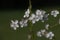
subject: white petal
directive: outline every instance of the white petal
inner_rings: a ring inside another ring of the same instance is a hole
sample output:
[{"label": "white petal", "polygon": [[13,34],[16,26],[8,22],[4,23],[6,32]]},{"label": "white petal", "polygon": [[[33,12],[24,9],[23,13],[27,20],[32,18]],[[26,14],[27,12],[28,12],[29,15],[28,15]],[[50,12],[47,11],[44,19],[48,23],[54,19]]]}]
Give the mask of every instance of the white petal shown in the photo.
[{"label": "white petal", "polygon": [[51,15],[55,15],[59,14],[59,11],[55,10],[53,10],[52,12],[51,10]]},{"label": "white petal", "polygon": [[30,10],[28,8],[27,10],[28,14],[30,14]]},{"label": "white petal", "polygon": [[54,35],[55,34],[52,34],[52,38]]},{"label": "white petal", "polygon": [[21,28],[23,28],[23,25],[21,25]]},{"label": "white petal", "polygon": [[16,27],[19,27],[18,23],[17,25],[16,23]]},{"label": "white petal", "polygon": [[47,38],[51,37],[50,36],[47,32],[46,37]]},{"label": "white petal", "polygon": [[44,20],[41,21],[44,23]]},{"label": "white petal", "polygon": [[22,16],[25,18],[26,16],[27,15]]},{"label": "white petal", "polygon": [[26,16],[27,17],[29,17],[28,13]]},{"label": "white petal", "polygon": [[25,20],[24,23],[27,23],[28,21],[29,20]]},{"label": "white petal", "polygon": [[30,14],[30,10],[28,8],[27,11],[26,10],[25,14]]},{"label": "white petal", "polygon": [[36,21],[39,21],[39,19],[36,19]]},{"label": "white petal", "polygon": [[18,22],[18,20],[15,20],[15,24],[19,23]]},{"label": "white petal", "polygon": [[34,25],[35,21],[35,20],[33,20],[32,22]]},{"label": "white petal", "polygon": [[54,17],[57,17],[57,15],[54,15]]},{"label": "white petal", "polygon": [[33,20],[32,16],[31,18],[30,16],[29,20]]},{"label": "white petal", "polygon": [[14,25],[15,22],[12,20],[11,21]]},{"label": "white petal", "polygon": [[36,15],[41,15],[41,11],[40,10],[36,10]]},{"label": "white petal", "polygon": [[15,30],[18,28],[14,27],[14,31]]}]

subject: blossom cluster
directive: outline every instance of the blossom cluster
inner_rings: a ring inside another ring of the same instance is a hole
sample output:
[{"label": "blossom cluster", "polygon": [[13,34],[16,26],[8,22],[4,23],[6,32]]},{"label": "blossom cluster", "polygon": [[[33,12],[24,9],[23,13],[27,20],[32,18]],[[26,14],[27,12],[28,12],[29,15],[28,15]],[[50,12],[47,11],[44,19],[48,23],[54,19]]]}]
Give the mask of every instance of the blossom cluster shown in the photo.
[{"label": "blossom cluster", "polygon": [[[29,26],[28,25],[28,21],[31,21],[32,24],[34,24],[39,21],[44,22],[46,21],[44,20],[48,20],[48,16],[51,14],[46,13],[47,12],[43,10],[39,10],[39,9],[35,11],[37,12],[33,13],[30,13],[30,10],[28,8],[24,15],[22,20],[21,21],[15,20],[16,21],[12,20],[11,21],[10,27],[11,26],[15,31],[18,27],[19,29],[19,25],[21,28]],[[40,37],[45,36],[47,38],[52,39],[54,37],[54,33],[50,31],[51,32],[46,31],[49,30],[49,24],[46,24],[45,27],[46,28],[37,32],[37,36]],[[59,11],[58,10],[54,10],[52,11],[51,12],[51,13],[52,16],[57,17],[57,16],[59,13]],[[59,20],[59,25],[60,23],[60,18]]]},{"label": "blossom cluster", "polygon": [[19,23],[21,28],[28,26],[28,21],[31,21],[32,23],[33,24],[39,21],[39,20],[43,20],[41,21],[49,19],[48,18],[48,14],[44,14],[46,13],[46,11],[40,10],[36,10],[35,15],[33,12],[30,16],[30,10],[28,8],[23,17],[25,18],[20,21],[17,20],[13,21],[15,20],[11,20],[11,22],[10,26],[15,30],[20,26],[18,25]]},{"label": "blossom cluster", "polygon": [[44,29],[43,29],[39,31],[38,30],[37,35],[38,37],[42,37],[43,36],[47,38],[52,39],[54,37],[54,33],[50,31],[51,32],[49,32]]},{"label": "blossom cluster", "polygon": [[41,30],[37,32],[37,36],[40,37],[44,36],[45,37],[51,39],[54,37],[54,33],[52,31],[48,31],[49,24],[46,24],[45,27],[45,29],[41,29]]},{"label": "blossom cluster", "polygon": [[60,13],[58,12],[60,11],[55,10],[51,11],[51,15],[53,15],[54,17],[58,17],[56,16]]},{"label": "blossom cluster", "polygon": [[[11,22],[11,27],[13,27],[16,31],[17,26],[18,28],[19,26],[16,25],[20,24],[20,27],[22,27],[22,28],[26,26],[28,26],[28,21],[29,21],[33,22],[31,23],[34,24],[40,20],[43,22],[46,20],[48,20],[48,18],[49,14],[45,13],[47,12],[43,10],[39,10],[39,9],[35,11],[37,12],[33,13],[30,14],[30,10],[28,8],[23,17],[25,18],[23,19],[18,23],[18,20],[12,21],[14,20],[11,20],[12,24]],[[55,10],[54,10],[52,11],[51,12],[51,16],[52,14],[55,18],[57,15],[58,13],[59,15],[59,11]],[[14,26],[12,26],[12,25],[13,25]]]}]

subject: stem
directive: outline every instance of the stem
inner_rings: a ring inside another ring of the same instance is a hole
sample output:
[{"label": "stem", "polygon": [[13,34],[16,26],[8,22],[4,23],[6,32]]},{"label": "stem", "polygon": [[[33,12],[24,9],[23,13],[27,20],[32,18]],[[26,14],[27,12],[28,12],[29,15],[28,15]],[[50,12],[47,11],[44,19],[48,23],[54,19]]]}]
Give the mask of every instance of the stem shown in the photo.
[{"label": "stem", "polygon": [[[27,40],[34,40],[34,36],[33,25],[30,20],[29,22],[29,35],[27,36],[30,36],[30,39]],[[32,12],[32,9],[31,0],[29,0],[29,4],[30,16]]]},{"label": "stem", "polygon": [[[31,10],[32,10],[31,0],[29,0],[29,4],[30,16],[32,12]],[[29,30],[30,29],[31,32],[32,30],[32,24],[30,20],[29,22],[30,26]]]},{"label": "stem", "polygon": [[32,8],[31,1],[31,0],[29,0],[29,5],[30,13]]}]

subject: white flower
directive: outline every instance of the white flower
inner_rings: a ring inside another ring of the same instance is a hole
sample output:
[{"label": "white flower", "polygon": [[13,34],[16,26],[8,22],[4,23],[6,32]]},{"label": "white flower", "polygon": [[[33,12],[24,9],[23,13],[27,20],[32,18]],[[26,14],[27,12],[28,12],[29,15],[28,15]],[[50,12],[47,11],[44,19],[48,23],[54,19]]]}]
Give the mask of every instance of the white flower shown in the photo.
[{"label": "white flower", "polygon": [[46,38],[52,39],[54,36],[55,35],[51,32],[50,32],[46,34]]},{"label": "white flower", "polygon": [[36,13],[37,14],[31,14],[31,17],[30,15],[29,20],[31,20],[33,24],[39,21],[39,20],[43,20],[43,17],[46,12],[41,10],[37,10]]},{"label": "white flower", "polygon": [[50,36],[54,37],[53,36],[55,35],[51,32],[49,32]]},{"label": "white flower", "polygon": [[43,19],[43,16],[41,15],[30,14],[32,15],[29,17],[29,20],[31,20],[33,24],[37,22],[38,22],[38,21]]},{"label": "white flower", "polygon": [[49,32],[50,37],[48,38],[51,39],[55,36],[54,35],[52,32]]},{"label": "white flower", "polygon": [[23,20],[19,22],[21,23],[20,24],[21,28],[25,27],[23,26],[27,26],[27,24],[28,20]]},{"label": "white flower", "polygon": [[59,14],[59,11],[55,10],[53,10],[52,12],[51,10],[51,15],[54,15],[52,16],[57,17],[57,14]]},{"label": "white flower", "polygon": [[40,10],[36,10],[36,15],[41,15],[41,11]]},{"label": "white flower", "polygon": [[31,17],[30,15],[29,20],[33,20],[35,18],[35,14],[31,14]]},{"label": "white flower", "polygon": [[38,10],[40,9],[36,10],[36,15],[44,15],[46,12],[42,10]]},{"label": "white flower", "polygon": [[48,31],[49,28],[49,24],[46,24],[45,27]]},{"label": "white flower", "polygon": [[15,30],[19,27],[18,22],[18,20],[13,21],[13,20],[10,21],[13,22],[9,25]]},{"label": "white flower", "polygon": [[48,14],[45,14],[46,12],[42,10],[38,10],[37,9],[36,14],[38,21],[40,20],[44,20],[41,22],[45,22],[43,21],[49,19],[47,18],[48,16]]},{"label": "white flower", "polygon": [[42,20],[45,13],[45,11],[39,10],[37,10],[36,13],[37,18],[40,20]]},{"label": "white flower", "polygon": [[36,23],[36,15],[35,14],[31,14],[31,16],[29,18],[30,21],[32,21],[32,24]]},{"label": "white flower", "polygon": [[37,19],[42,20],[43,19],[43,15],[36,15],[36,17]]},{"label": "white flower", "polygon": [[40,31],[38,31],[37,34],[38,37],[42,37],[42,35]]},{"label": "white flower", "polygon": [[22,17],[26,18],[24,17],[29,17],[30,11],[28,8],[27,11],[26,11],[24,16]]}]

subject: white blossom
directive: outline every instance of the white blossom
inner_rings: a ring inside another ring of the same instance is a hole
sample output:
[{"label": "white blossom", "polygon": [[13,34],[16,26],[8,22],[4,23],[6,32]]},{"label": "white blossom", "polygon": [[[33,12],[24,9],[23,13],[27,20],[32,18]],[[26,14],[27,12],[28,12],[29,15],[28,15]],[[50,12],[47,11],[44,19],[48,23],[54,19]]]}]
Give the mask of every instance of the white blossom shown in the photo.
[{"label": "white blossom", "polygon": [[36,10],[36,15],[41,15],[41,11],[40,10]]},{"label": "white blossom", "polygon": [[36,15],[36,17],[37,19],[42,20],[43,19],[43,15]]},{"label": "white blossom", "polygon": [[30,11],[28,8],[27,11],[26,10],[24,17],[23,15],[24,18],[29,17]]},{"label": "white blossom", "polygon": [[37,35],[38,37],[42,37],[42,33],[39,31],[38,30]]},{"label": "white blossom", "polygon": [[27,24],[28,20],[23,20],[19,22],[21,23],[20,24],[21,28],[24,28],[22,27],[29,25]]},{"label": "white blossom", "polygon": [[11,22],[10,26],[15,30],[19,27],[18,22],[18,20],[13,21],[12,19]]},{"label": "white blossom", "polygon": [[31,14],[31,17],[30,15],[29,20],[33,20],[35,18],[35,14]]},{"label": "white blossom", "polygon": [[39,21],[40,20],[45,20],[43,19],[44,15],[46,19],[48,16],[46,13],[46,17],[45,14],[46,12],[42,10],[36,10],[36,14],[31,14],[31,17],[30,15],[29,20],[31,20],[33,24]]},{"label": "white blossom", "polygon": [[43,23],[45,21],[43,20],[48,20],[48,15],[50,14],[46,14],[45,15],[46,11],[40,10],[36,10],[36,14],[38,21],[41,20],[42,20]]},{"label": "white blossom", "polygon": [[55,35],[51,32],[49,32],[50,36],[49,40],[50,38],[51,40],[54,36]]},{"label": "white blossom", "polygon": [[37,35],[38,37],[42,37],[43,36],[47,38],[52,39],[54,36],[53,32],[48,32],[48,31],[44,29],[39,31],[38,30]]},{"label": "white blossom", "polygon": [[42,10],[38,10],[40,9],[36,10],[36,15],[44,15],[46,12]]},{"label": "white blossom", "polygon": [[55,35],[51,32],[50,32],[46,34],[46,38],[52,39],[54,36]]},{"label": "white blossom", "polygon": [[44,28],[43,30],[41,30],[37,32],[37,36],[40,37],[44,36],[44,35],[46,31]]},{"label": "white blossom", "polygon": [[57,10],[53,10],[52,12],[51,10],[51,15],[54,15],[52,16],[57,17],[57,14],[59,14],[59,11]]},{"label": "white blossom", "polygon": [[41,20],[42,20],[44,15],[46,12],[42,10],[36,10],[36,15],[40,21]]}]

